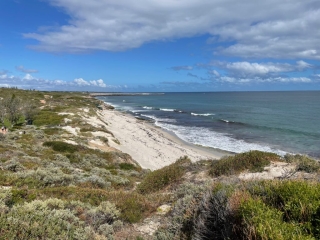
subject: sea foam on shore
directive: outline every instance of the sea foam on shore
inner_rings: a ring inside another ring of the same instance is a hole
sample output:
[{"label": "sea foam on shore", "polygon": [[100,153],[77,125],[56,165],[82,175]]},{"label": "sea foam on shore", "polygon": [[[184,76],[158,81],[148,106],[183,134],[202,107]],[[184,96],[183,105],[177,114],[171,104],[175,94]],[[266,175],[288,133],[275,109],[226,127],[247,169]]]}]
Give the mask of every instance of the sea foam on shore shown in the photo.
[{"label": "sea foam on shore", "polygon": [[185,143],[176,137],[156,127],[149,124],[145,121],[138,120],[133,116],[118,111],[108,110],[104,110],[99,114],[103,121],[108,123],[108,130],[112,132],[117,139],[119,140],[120,144],[110,142],[111,146],[123,152],[130,154],[134,160],[138,162],[142,167],[153,170],[161,168],[174,162],[179,158],[183,156],[188,156],[192,161],[196,161],[206,159],[218,159],[227,154],[226,152],[215,151],[214,149],[207,149],[195,146]]}]

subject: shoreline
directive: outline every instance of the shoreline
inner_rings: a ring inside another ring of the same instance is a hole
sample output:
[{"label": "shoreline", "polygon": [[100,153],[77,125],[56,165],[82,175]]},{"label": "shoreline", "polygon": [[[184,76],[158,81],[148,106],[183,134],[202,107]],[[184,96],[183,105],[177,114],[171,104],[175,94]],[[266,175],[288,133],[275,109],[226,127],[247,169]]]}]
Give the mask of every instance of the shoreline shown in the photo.
[{"label": "shoreline", "polygon": [[181,157],[187,156],[194,162],[201,160],[214,159],[220,159],[221,157],[234,154],[229,152],[202,146],[195,145],[184,141],[177,136],[172,132],[170,132],[147,121],[139,119],[128,113],[116,110],[104,109],[99,114],[103,121],[107,123],[107,129],[113,133],[115,138],[119,140],[120,144],[119,144],[114,141],[109,141],[110,146],[122,152],[129,154],[142,168],[155,170],[171,164]]}]

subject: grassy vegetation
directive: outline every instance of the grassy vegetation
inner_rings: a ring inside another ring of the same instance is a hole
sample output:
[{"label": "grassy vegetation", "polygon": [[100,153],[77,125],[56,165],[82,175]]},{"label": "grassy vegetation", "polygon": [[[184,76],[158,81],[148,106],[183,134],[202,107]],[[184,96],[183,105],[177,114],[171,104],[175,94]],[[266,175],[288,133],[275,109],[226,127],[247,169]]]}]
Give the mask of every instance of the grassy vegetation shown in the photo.
[{"label": "grassy vegetation", "polygon": [[296,164],[296,170],[299,171],[304,171],[308,173],[312,173],[317,172],[320,170],[320,165],[319,161],[315,161],[312,159],[306,156],[302,155],[292,155],[288,154],[284,156],[284,160],[289,163],[293,163]]},{"label": "grassy vegetation", "polygon": [[174,163],[161,169],[153,171],[146,175],[142,182],[138,185],[137,189],[140,193],[144,194],[158,191],[180,180],[181,180],[181,178],[184,174],[186,170],[186,167],[192,162],[186,157],[182,158],[181,158]]},{"label": "grassy vegetation", "polygon": [[213,185],[200,189],[195,186],[192,187],[192,194],[186,194],[180,198],[171,214],[169,223],[158,230],[156,234],[156,239],[271,239],[319,239],[320,235],[319,226],[320,198],[319,183],[293,180],[281,181],[274,180],[261,182],[255,181],[243,183],[235,182]]},{"label": "grassy vegetation", "polygon": [[52,147],[53,150],[59,152],[64,152],[73,153],[79,149],[79,147],[74,145],[59,141],[52,141],[48,142],[44,142],[43,145],[44,146],[48,147]]},{"label": "grassy vegetation", "polygon": [[37,126],[43,126],[45,125],[50,126],[54,126],[59,125],[63,122],[64,116],[58,114],[52,110],[41,110],[34,118],[33,124]]},{"label": "grassy vegetation", "polygon": [[209,173],[213,176],[230,175],[237,174],[245,170],[248,170],[252,172],[257,172],[262,171],[265,166],[269,165],[271,161],[282,161],[280,157],[276,154],[272,153],[257,151],[251,151],[249,152],[243,153],[223,158],[218,161],[213,161],[210,167]]}]

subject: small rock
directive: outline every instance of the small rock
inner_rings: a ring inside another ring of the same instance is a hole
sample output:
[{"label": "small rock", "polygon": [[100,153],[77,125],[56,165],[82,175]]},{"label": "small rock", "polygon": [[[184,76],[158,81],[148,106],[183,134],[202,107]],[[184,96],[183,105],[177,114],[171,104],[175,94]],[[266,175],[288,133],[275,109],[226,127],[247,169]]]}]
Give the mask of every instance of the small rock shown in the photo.
[{"label": "small rock", "polygon": [[171,206],[166,204],[163,205],[157,208],[157,214],[161,215],[165,215],[166,214],[171,210]]}]

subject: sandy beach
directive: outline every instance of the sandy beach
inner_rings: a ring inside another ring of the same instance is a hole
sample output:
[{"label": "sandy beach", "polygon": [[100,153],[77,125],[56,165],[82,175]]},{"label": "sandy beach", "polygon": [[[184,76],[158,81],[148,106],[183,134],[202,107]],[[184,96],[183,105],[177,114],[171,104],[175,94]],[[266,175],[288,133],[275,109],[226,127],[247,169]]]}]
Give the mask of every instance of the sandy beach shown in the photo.
[{"label": "sandy beach", "polygon": [[214,149],[198,146],[184,142],[173,134],[169,133],[162,129],[146,121],[138,119],[131,115],[114,110],[103,110],[99,112],[99,116],[103,122],[107,123],[107,129],[114,134],[114,138],[118,139],[119,143],[109,139],[109,146],[128,154],[144,168],[153,170],[161,168],[174,162],[180,157],[187,156],[193,161],[197,161],[205,159],[218,159],[227,154],[227,152],[219,151]]}]

